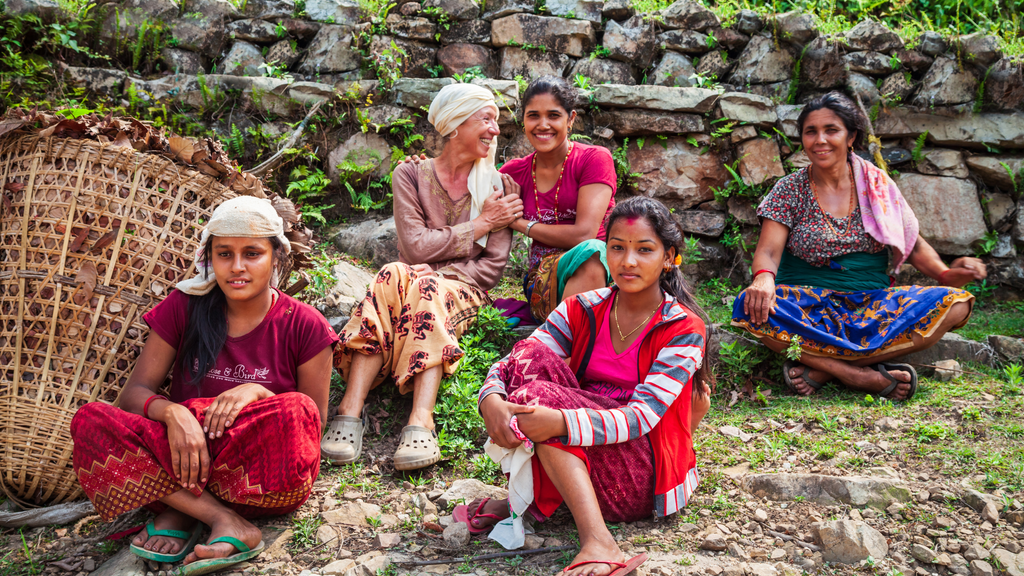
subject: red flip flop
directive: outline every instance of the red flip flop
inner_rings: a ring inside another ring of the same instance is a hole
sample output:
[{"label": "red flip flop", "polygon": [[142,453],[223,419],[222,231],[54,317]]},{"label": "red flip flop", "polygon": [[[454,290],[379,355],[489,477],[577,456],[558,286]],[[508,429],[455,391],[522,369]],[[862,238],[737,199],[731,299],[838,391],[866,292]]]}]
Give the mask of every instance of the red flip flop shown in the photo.
[{"label": "red flip flop", "polygon": [[609,576],[625,576],[634,571],[648,559],[648,556],[645,552],[630,559],[625,563],[610,561],[602,561],[598,560],[578,562],[567,567],[562,571],[563,575],[567,571],[586,564],[606,564],[617,567]]},{"label": "red flip flop", "polygon": [[491,498],[484,498],[478,506],[472,516],[469,515],[469,510],[467,505],[459,505],[453,511],[453,521],[465,523],[471,534],[478,534],[487,532],[493,528],[493,525],[480,528],[474,528],[470,521],[475,518],[485,518],[494,519],[500,521],[504,519],[498,515],[481,513],[481,510]]}]

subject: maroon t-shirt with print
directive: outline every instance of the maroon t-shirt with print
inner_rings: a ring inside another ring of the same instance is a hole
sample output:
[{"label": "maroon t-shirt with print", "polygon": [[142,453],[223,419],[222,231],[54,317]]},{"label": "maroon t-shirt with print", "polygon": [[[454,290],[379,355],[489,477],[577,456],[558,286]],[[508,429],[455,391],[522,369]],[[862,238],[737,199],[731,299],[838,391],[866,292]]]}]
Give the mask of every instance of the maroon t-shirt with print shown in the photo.
[{"label": "maroon t-shirt with print", "polygon": [[[298,367],[312,359],[326,347],[335,345],[340,339],[322,315],[313,308],[279,292],[279,297],[260,325],[243,336],[227,338],[214,366],[196,387],[186,383],[177,357],[172,371],[171,400],[177,402],[200,397],[214,397],[240,384],[257,382],[275,394],[297,391]],[[188,322],[189,296],[174,289],[163,301],[143,316],[151,330],[176,349],[180,350]]]}]

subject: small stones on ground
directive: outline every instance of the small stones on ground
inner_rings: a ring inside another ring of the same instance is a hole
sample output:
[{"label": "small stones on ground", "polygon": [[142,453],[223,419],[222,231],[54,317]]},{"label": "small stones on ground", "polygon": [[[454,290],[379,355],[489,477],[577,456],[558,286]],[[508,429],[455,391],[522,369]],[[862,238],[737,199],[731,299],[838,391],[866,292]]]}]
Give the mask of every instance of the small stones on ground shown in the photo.
[{"label": "small stones on ground", "polygon": [[82,570],[89,572],[96,570],[96,561],[91,557],[85,559],[82,566]]},{"label": "small stones on ground", "polygon": [[724,551],[729,546],[722,535],[717,533],[707,534],[699,549],[715,551]]},{"label": "small stones on ground", "polygon": [[958,361],[951,359],[937,361],[935,364],[935,373],[934,378],[941,382],[948,382],[960,376],[962,373],[961,367]]},{"label": "small stones on ground", "polygon": [[971,576],[993,576],[994,574],[992,566],[987,562],[983,560],[972,560],[970,566]]},{"label": "small stones on ground", "polygon": [[533,550],[541,548],[544,544],[544,538],[534,534],[529,534],[525,536],[525,542],[523,548],[527,550]]},{"label": "small stones on ground", "polygon": [[986,503],[980,514],[983,521],[989,522],[993,525],[997,525],[999,518],[999,514],[998,509],[995,503],[989,500]]},{"label": "small stones on ground", "polygon": [[928,564],[934,564],[936,559],[936,553],[930,548],[919,543],[914,543],[910,549],[910,555],[920,562]]},{"label": "small stones on ground", "polygon": [[466,524],[461,522],[454,522],[444,529],[443,536],[444,540],[447,545],[453,548],[461,548],[467,545],[471,539],[471,535]]},{"label": "small stones on ground", "polygon": [[761,509],[757,509],[754,513],[754,520],[760,523],[765,523],[768,521],[768,517],[767,512]]},{"label": "small stones on ground", "polygon": [[353,559],[340,559],[342,560],[337,560],[325,566],[321,569],[321,573],[325,576],[341,576],[350,569],[357,565]]},{"label": "small stones on ground", "polygon": [[401,535],[394,533],[381,533],[376,536],[374,544],[378,547],[383,548],[391,548],[397,546],[401,543]]}]

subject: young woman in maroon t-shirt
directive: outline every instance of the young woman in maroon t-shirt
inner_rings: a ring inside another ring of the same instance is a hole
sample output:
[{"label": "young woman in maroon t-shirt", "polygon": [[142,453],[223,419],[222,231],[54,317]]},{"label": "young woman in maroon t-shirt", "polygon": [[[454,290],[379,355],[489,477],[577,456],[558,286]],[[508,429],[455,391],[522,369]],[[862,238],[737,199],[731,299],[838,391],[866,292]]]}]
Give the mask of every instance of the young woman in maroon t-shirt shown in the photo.
[{"label": "young woman in maroon t-shirt", "polygon": [[528,271],[524,281],[524,291],[535,319],[542,322],[561,301],[576,294],[607,286],[610,278],[605,252],[605,223],[613,207],[617,180],[612,155],[606,148],[570,140],[569,135],[577,115],[574,108],[579,94],[562,77],[542,76],[529,85],[522,99],[524,131],[535,152],[523,158],[507,161],[499,171],[511,176],[522,189],[523,215],[509,227],[532,239]]},{"label": "young woman in maroon t-shirt", "polygon": [[[261,532],[246,518],[291,512],[307,499],[319,470],[319,439],[327,408],[333,346],[339,339],[318,311],[275,290],[277,272],[290,247],[283,231],[283,222],[267,200],[245,197],[227,200],[215,210],[202,237],[196,267],[205,271],[181,284],[143,318],[152,330],[116,407],[98,401],[84,405],[71,422],[74,467],[81,485],[105,521],[144,505],[159,513],[131,543],[134,554],[160,562],[185,561],[182,574],[202,573],[253,557],[262,550]],[[195,545],[206,523],[212,532],[205,545]],[[171,373],[170,398],[156,394]]]}]

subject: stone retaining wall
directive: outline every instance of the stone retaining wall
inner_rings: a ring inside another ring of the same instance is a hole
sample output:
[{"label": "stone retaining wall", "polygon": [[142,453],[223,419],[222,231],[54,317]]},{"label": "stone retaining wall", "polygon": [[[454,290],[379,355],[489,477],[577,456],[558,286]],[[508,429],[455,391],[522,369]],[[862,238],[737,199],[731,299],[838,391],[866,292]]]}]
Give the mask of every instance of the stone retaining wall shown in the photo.
[{"label": "stone retaining wall", "polygon": [[[102,34],[126,36],[146,18],[164,21],[176,46],[162,50],[163,65],[176,72],[143,80],[113,69],[68,68],[68,79],[96,91],[118,96],[130,90],[144,98],[200,108],[215,90],[235,90],[251,101],[252,110],[277,121],[261,122],[267,132],[288,130],[281,121],[301,118],[310,104],[333,97],[350,107],[345,124],[329,133],[308,135],[332,177],[345,158],[378,163],[377,174],[386,174],[392,146],[403,142],[397,125],[409,118],[424,139],[414,145],[436,155],[442,142],[425,121],[424,105],[454,76],[479,71],[490,78],[472,80],[493,89],[503,102],[501,158],[521,157],[532,149],[514,120],[522,82],[547,73],[587,79],[591,89],[582,91],[576,134],[620,153],[635,174],[633,192],[656,197],[672,207],[685,230],[700,238],[704,261],[689,270],[695,275],[729,274],[741,282],[749,272],[737,248],[757,242],[752,202],[778,178],[807,163],[794,123],[804,101],[833,88],[859,95],[870,110],[897,182],[922,222],[922,234],[945,256],[987,252],[995,283],[1024,294],[1024,201],[1024,75],[1020,61],[1002,56],[996,38],[976,34],[952,38],[926,32],[909,47],[884,25],[866,19],[841,35],[821,36],[811,15],[794,12],[766,17],[745,9],[724,26],[717,15],[695,1],[680,0],[656,15],[637,15],[626,0],[549,0],[542,16],[533,0],[488,0],[483,10],[471,0],[401,1],[386,18],[369,23],[352,0],[307,0],[304,17],[297,18],[292,0],[249,0],[243,13],[224,0],[190,0],[183,11],[171,0],[124,0],[106,19]],[[750,196],[715,197],[733,179],[726,167],[734,168]],[[8,11],[42,11],[51,0],[8,0]],[[261,65],[270,61],[286,67],[292,79],[261,77]],[[378,72],[398,78],[390,87],[375,79]],[[235,122],[261,123],[254,113]],[[916,139],[927,132],[922,149],[915,146]],[[398,63],[394,47],[405,52]]]}]

